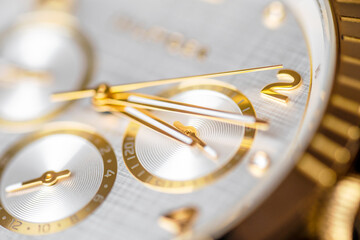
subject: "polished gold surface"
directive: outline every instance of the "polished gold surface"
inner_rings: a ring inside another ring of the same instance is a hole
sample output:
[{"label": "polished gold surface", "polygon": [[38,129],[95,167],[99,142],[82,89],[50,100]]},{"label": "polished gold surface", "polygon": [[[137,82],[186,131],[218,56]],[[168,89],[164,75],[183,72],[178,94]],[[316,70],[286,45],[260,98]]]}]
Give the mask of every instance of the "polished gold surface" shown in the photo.
[{"label": "polished gold surface", "polygon": [[[32,134],[21,140],[10,148],[0,159],[0,176],[3,176],[5,170],[7,172],[7,167],[22,150],[47,137],[62,135],[77,136],[95,147],[99,152],[102,158],[103,170],[102,178],[100,186],[95,195],[90,199],[88,203],[75,213],[71,213],[66,217],[62,219],[50,222],[36,222],[26,221],[11,214],[4,205],[4,199],[1,199],[0,210],[0,225],[11,231],[28,235],[44,235],[54,233],[69,228],[82,221],[100,206],[111,190],[116,178],[117,168],[117,160],[115,154],[108,142],[99,135],[91,128],[78,124],[68,123],[58,123],[48,125],[42,130]],[[11,185],[8,194],[16,194],[18,191],[25,195],[30,188],[39,187],[52,188],[61,183],[56,183],[61,179],[62,181],[71,178],[71,173],[68,169],[58,172],[50,171],[46,172],[39,178],[27,181],[19,184]],[[64,196],[57,196],[61,198]]]},{"label": "polished gold surface", "polygon": [[277,90],[284,91],[288,91],[293,90],[301,86],[302,82],[302,79],[300,75],[296,72],[292,70],[287,69],[283,69],[278,72],[277,77],[278,79],[283,81],[286,80],[290,83],[282,82],[270,84],[265,87],[260,91],[262,95],[271,99],[285,104],[289,102],[289,97],[279,93],[275,91]]},{"label": "polished gold surface", "polygon": [[340,181],[331,192],[328,196],[328,202],[327,202],[322,216],[319,220],[318,224],[319,232],[319,240],[350,240],[354,239],[353,235],[355,220],[357,214],[359,210],[360,198],[360,179],[358,175],[352,175]]},{"label": "polished gold surface", "polygon": [[330,160],[341,164],[345,164],[349,162],[351,158],[351,155],[349,150],[341,145],[334,141],[330,138],[322,134],[318,133],[319,134],[316,134],[312,142],[310,147],[317,152],[328,158]]},{"label": "polished gold surface", "polygon": [[318,159],[312,155],[308,153],[307,153],[302,156],[302,157],[296,166],[299,171],[307,177],[312,180],[317,184],[322,187],[330,187],[334,185],[336,183],[337,179],[337,175],[335,171],[323,163]]}]

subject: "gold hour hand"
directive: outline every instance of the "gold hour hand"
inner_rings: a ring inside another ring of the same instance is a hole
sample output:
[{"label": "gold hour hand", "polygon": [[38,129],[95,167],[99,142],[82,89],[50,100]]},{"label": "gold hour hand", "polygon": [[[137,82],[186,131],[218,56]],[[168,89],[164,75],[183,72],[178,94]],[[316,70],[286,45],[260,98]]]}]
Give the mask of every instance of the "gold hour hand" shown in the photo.
[{"label": "gold hour hand", "polygon": [[44,173],[41,177],[37,178],[24,182],[13,184],[6,187],[6,192],[13,192],[30,188],[37,186],[43,185],[46,186],[51,186],[55,184],[61,179],[68,178],[71,174],[72,173],[68,170],[64,170],[64,171],[57,172],[53,171],[48,171]]},{"label": "gold hour hand", "polygon": [[192,138],[203,151],[213,160],[217,160],[218,158],[218,156],[215,150],[209,146],[202,140],[199,138],[198,133],[195,127],[191,126],[184,126],[181,122],[177,121],[173,123],[175,127],[185,134],[186,135]]}]

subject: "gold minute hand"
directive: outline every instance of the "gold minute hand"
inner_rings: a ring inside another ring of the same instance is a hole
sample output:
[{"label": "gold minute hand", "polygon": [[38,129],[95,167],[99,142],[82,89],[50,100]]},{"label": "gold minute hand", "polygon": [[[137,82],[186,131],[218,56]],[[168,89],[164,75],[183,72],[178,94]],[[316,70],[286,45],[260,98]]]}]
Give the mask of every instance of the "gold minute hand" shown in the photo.
[{"label": "gold minute hand", "polygon": [[[257,72],[261,71],[278,69],[283,68],[283,65],[270,65],[272,66],[267,66],[237,70],[225,72],[212,73],[208,74],[199,75],[183,77],[167,79],[158,80],[154,81],[143,82],[124,84],[110,87],[109,92],[112,93],[116,93],[130,91],[150,87],[176,83],[192,80],[198,79],[211,78],[241,74],[246,73]],[[52,95],[52,101],[67,101],[93,97],[97,94],[97,89],[90,89],[88,90],[83,90],[70,92],[58,93]]]}]

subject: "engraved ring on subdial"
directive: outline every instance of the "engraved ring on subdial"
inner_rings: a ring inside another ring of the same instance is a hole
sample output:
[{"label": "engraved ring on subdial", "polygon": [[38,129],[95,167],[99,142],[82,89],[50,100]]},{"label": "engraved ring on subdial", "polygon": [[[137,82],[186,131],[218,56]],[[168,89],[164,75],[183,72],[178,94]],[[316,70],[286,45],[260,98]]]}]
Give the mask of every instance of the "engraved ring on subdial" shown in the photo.
[{"label": "engraved ring on subdial", "polygon": [[[171,124],[180,122],[182,126],[195,130],[199,138],[214,149],[219,157],[216,161],[211,160],[198,149],[189,147],[172,140],[134,122],[130,123],[125,134],[123,144],[123,155],[125,164],[134,177],[148,186],[161,191],[176,193],[188,192],[208,184],[222,176],[238,164],[251,146],[256,132],[254,129],[228,123],[180,114],[164,112],[155,112],[157,116]],[[183,84],[163,93],[162,96],[173,100],[191,104],[249,115],[255,117],[255,111],[249,100],[233,86],[213,80],[208,79],[194,84]]]},{"label": "engraved ring on subdial", "polygon": [[0,34],[0,127],[6,131],[21,131],[30,129],[34,126],[48,120],[63,110],[70,104],[51,103],[50,96],[53,92],[63,91],[70,88],[75,89],[81,89],[85,87],[92,77],[94,61],[93,51],[89,42],[80,30],[76,20],[69,14],[64,12],[36,11],[20,17],[10,28]]},{"label": "engraved ring on subdial", "polygon": [[21,140],[10,148],[0,160],[0,177],[1,181],[0,188],[1,193],[0,216],[0,225],[14,232],[30,235],[43,235],[61,231],[83,220],[100,206],[110,192],[115,181],[117,170],[117,162],[115,154],[108,142],[88,127],[69,125],[64,123],[56,126],[50,126]]}]

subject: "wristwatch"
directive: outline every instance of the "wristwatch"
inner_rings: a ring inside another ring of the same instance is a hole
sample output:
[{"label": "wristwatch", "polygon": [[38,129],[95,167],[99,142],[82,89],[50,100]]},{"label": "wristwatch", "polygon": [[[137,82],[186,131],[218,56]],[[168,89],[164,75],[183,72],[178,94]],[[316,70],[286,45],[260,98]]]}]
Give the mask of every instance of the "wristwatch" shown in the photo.
[{"label": "wristwatch", "polygon": [[130,1],[120,0],[3,0],[0,4],[0,239],[12,240],[113,239],[243,240],[272,239],[300,239],[343,240],[360,239],[360,0],[354,0],[136,0]]}]

